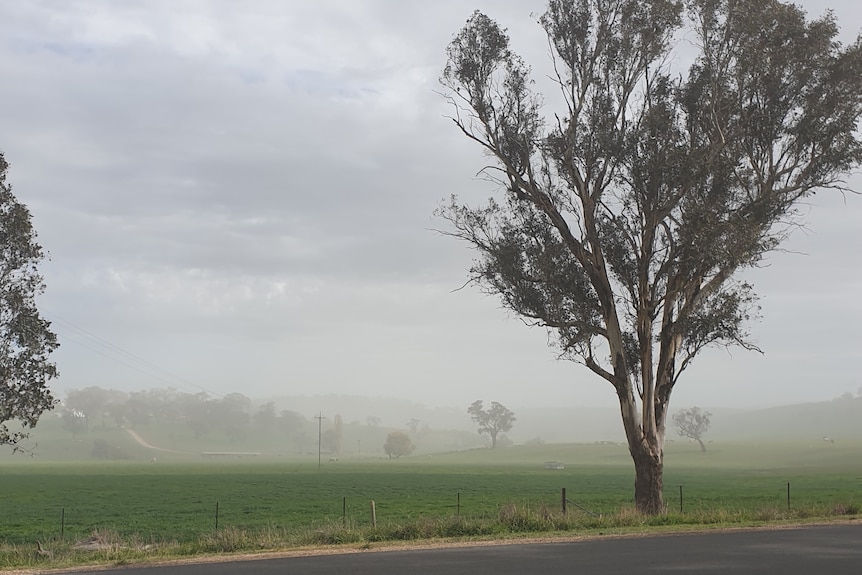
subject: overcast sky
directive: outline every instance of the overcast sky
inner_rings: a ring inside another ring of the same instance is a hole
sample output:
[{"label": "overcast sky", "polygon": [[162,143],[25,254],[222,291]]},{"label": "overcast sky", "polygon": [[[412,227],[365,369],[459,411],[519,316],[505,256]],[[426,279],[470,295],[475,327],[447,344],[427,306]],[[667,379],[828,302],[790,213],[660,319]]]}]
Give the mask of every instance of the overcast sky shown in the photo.
[{"label": "overcast sky", "polygon": [[[57,392],[93,385],[130,390],[163,386],[221,394],[238,390],[250,396],[332,393],[403,397],[434,405],[465,406],[477,398],[514,406],[615,405],[611,388],[578,365],[556,361],[542,329],[529,329],[473,287],[459,291],[473,255],[466,246],[430,231],[446,225],[431,214],[450,193],[478,201],[496,191],[474,175],[488,160],[445,119],[450,110],[436,91],[446,45],[476,7],[503,24],[539,78],[548,70],[547,46],[534,16],[543,10],[543,1],[380,0],[308,1],[54,1],[0,2],[0,146],[11,166],[8,177],[18,198],[30,207],[40,239],[52,259],[42,267],[48,288],[39,303],[59,335]],[[862,387],[862,241],[862,197],[823,193],[811,201],[806,229],[784,246],[794,253],[772,255],[769,267],[749,275],[762,297],[762,320],[751,327],[765,355],[714,350],[697,361],[674,392],[674,406],[758,406],[830,399]],[[862,9],[855,0],[802,1],[812,15],[833,7],[846,43],[862,30]],[[862,191],[862,177],[854,175],[849,184]]]}]

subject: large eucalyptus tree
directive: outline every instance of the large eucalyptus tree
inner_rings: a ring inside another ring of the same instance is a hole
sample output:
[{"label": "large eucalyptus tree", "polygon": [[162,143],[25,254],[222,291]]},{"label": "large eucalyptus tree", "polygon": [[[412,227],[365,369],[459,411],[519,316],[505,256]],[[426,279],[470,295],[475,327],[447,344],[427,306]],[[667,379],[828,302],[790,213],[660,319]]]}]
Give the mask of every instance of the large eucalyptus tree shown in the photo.
[{"label": "large eucalyptus tree", "polygon": [[[775,0],[551,0],[540,22],[546,32],[552,57],[551,73],[565,107],[545,113],[525,63],[511,51],[506,31],[477,11],[447,47],[448,61],[441,79],[456,112],[453,119],[464,135],[477,142],[494,163],[483,172],[499,184],[501,196],[480,207],[464,206],[455,196],[439,213],[452,224],[449,233],[468,242],[480,253],[470,277],[527,321],[550,329],[562,357],[579,362],[615,388],[635,472],[635,502],[640,511],[652,514],[663,512],[662,484],[665,429],[671,392],[694,357],[706,347],[737,345],[754,350],[746,325],[757,311],[756,294],[739,276],[779,245],[797,219],[798,201],[823,188],[843,188],[844,176],[862,161],[858,124],[862,107],[862,39],[845,48],[836,40],[837,26],[831,14],[810,21],[800,8]],[[680,62],[692,62],[685,70],[676,69]]]},{"label": "large eucalyptus tree", "polygon": [[[41,316],[37,308],[35,299],[45,288],[38,266],[45,254],[37,241],[28,208],[16,199],[6,179],[8,164],[0,151],[0,445],[10,445],[14,447],[27,435],[26,429],[34,426],[43,412],[52,408],[55,402],[47,383],[57,375],[56,365],[50,361],[50,354],[59,346],[56,336],[50,329],[50,323]],[[19,432],[16,424],[21,424],[24,428]],[[9,423],[16,422],[10,430]]]}]

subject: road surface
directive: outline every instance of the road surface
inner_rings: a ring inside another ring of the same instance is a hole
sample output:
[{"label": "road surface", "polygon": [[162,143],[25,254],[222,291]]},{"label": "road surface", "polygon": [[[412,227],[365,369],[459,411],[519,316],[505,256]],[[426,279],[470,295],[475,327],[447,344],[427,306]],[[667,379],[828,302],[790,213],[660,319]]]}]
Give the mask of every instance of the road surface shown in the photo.
[{"label": "road surface", "polygon": [[732,573],[736,575],[809,575],[813,574],[858,575],[862,572],[862,525],[845,524],[825,526],[812,526],[774,530],[736,531],[527,544],[497,544],[467,547],[375,552],[361,551],[343,554],[155,567],[136,567],[91,571],[103,575],[275,575],[292,574],[315,575],[397,575],[426,574],[517,575],[535,573],[579,573],[597,575]]}]

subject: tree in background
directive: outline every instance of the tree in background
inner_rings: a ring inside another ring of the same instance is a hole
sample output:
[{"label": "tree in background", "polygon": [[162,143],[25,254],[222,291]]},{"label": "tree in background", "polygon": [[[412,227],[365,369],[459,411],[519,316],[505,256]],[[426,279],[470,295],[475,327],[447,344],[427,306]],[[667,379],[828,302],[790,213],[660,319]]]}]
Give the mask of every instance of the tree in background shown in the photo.
[{"label": "tree in background", "polygon": [[59,411],[63,429],[71,434],[73,439],[77,439],[79,435],[88,432],[88,425],[86,416],[82,412],[66,407]]},{"label": "tree in background", "polygon": [[108,392],[108,399],[107,403],[104,407],[103,418],[105,414],[110,417],[116,427],[122,427],[125,420],[125,415],[126,403],[128,400],[128,394],[123,391],[111,389]]},{"label": "tree in background", "polygon": [[109,391],[96,386],[92,386],[82,389],[73,389],[68,391],[66,397],[65,406],[77,414],[76,417],[83,415],[86,430],[92,429],[98,419],[103,419],[103,414],[107,406],[109,395]]},{"label": "tree in background", "polygon": [[59,345],[56,336],[50,329],[50,322],[41,317],[36,306],[36,297],[44,291],[44,281],[37,267],[45,257],[42,248],[36,241],[37,235],[32,225],[30,211],[12,194],[12,186],[6,182],[8,164],[0,151],[0,445],[15,446],[28,435],[26,431],[9,430],[8,423],[12,421],[19,422],[24,430],[35,426],[41,414],[56,404],[47,384],[58,375],[56,365],[49,360],[50,355]]},{"label": "tree in background", "polygon": [[152,421],[154,414],[153,406],[150,400],[148,391],[144,390],[130,393],[125,407],[124,416],[125,420],[134,428],[141,425],[145,425]]},{"label": "tree in background", "polygon": [[243,394],[234,392],[226,395],[220,401],[215,404],[213,413],[216,417],[216,422],[221,426],[230,442],[237,442],[246,438],[247,428],[251,420],[250,410],[251,408],[251,400]]},{"label": "tree in background", "polygon": [[393,431],[388,434],[383,447],[386,454],[389,458],[396,458],[408,455],[414,450],[414,446],[410,438],[406,433],[399,431]]},{"label": "tree in background", "polygon": [[702,436],[708,431],[711,423],[710,418],[712,414],[697,407],[692,408],[676,412],[672,417],[673,422],[679,435],[691,439],[696,440],[700,446],[703,453],[707,450],[702,440]]},{"label": "tree in background", "polygon": [[322,431],[320,435],[320,448],[322,453],[336,455],[336,437],[334,429],[332,427]]},{"label": "tree in background", "polygon": [[105,460],[118,460],[129,459],[129,455],[120,447],[112,444],[101,438],[98,438],[93,441],[93,445],[90,453],[92,457]]},{"label": "tree in background", "polygon": [[[842,188],[843,177],[862,162],[858,125],[862,108],[862,38],[845,49],[836,39],[837,27],[831,13],[809,22],[801,8],[775,0],[618,0],[551,0],[541,19],[553,60],[550,73],[563,109],[544,115],[527,66],[510,48],[508,35],[494,21],[477,11],[450,43],[441,80],[455,109],[454,124],[494,162],[482,172],[500,188],[502,198],[474,208],[455,199],[438,211],[453,226],[448,234],[464,240],[479,252],[470,279],[532,325],[545,327],[553,337],[559,357],[580,363],[614,388],[635,470],[635,504],[642,513],[663,513],[663,454],[670,393],[697,354],[709,346],[737,346],[756,351],[747,331],[748,320],[757,315],[756,295],[739,273],[761,263],[764,255],[778,247],[799,216],[798,205],[820,188]],[[678,45],[696,53],[682,57],[673,50]]]},{"label": "tree in background", "polygon": [[279,415],[277,423],[280,431],[286,435],[292,436],[300,432],[307,421],[307,419],[298,412],[290,410],[282,410]]},{"label": "tree in background", "polygon": [[271,401],[260,406],[253,416],[253,420],[258,427],[268,434],[273,432],[278,422],[278,416],[276,413],[275,403]]},{"label": "tree in background", "polygon": [[98,420],[102,428],[106,428],[106,416],[112,418],[117,426],[121,425],[125,416],[124,410],[125,404],[128,400],[128,393],[111,389],[104,389],[97,386],[91,386],[83,389],[70,389],[66,394],[65,406],[80,413],[84,416],[88,430],[93,428]]},{"label": "tree in background", "polygon": [[366,425],[369,427],[373,427],[375,428],[380,426],[381,422],[381,418],[376,416],[371,415],[373,416],[367,416],[366,419]]},{"label": "tree in background", "polygon": [[478,400],[469,406],[467,411],[473,421],[479,425],[478,433],[483,434],[487,433],[491,438],[492,444],[492,449],[496,447],[498,435],[502,432],[508,432],[512,427],[516,419],[513,412],[508,409],[498,402],[491,402],[491,406],[489,410],[484,410],[482,401]]},{"label": "tree in background", "polygon": [[343,419],[340,414],[336,414],[333,423],[333,450],[336,455],[340,456],[343,450],[344,434],[344,428]]},{"label": "tree in background", "polygon": [[414,438],[418,435],[419,427],[422,422],[420,419],[415,418],[411,418],[405,425],[406,425],[410,433]]},{"label": "tree in background", "polygon": [[208,434],[213,425],[211,414],[211,400],[206,392],[200,392],[195,394],[184,394],[181,399],[180,409],[184,416],[186,424],[190,427],[193,432],[196,439],[199,439]]},{"label": "tree in background", "polygon": [[180,408],[180,398],[185,394],[173,388],[159,388],[155,389],[146,390],[141,398],[148,407],[153,421],[162,424],[179,422],[182,417],[182,412]]}]

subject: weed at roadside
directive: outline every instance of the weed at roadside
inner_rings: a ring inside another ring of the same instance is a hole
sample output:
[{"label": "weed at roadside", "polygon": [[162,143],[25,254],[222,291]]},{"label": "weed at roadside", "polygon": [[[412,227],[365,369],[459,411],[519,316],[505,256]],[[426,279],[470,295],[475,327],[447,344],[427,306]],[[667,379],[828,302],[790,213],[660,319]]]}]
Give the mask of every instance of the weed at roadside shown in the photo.
[{"label": "weed at roadside", "polygon": [[375,527],[342,520],[323,522],[299,528],[289,528],[273,525],[260,528],[227,527],[199,536],[194,542],[161,541],[136,535],[126,536],[104,529],[93,532],[89,538],[74,543],[62,540],[43,540],[33,544],[0,544],[0,569],[23,568],[61,568],[79,565],[129,565],[194,555],[268,551],[310,546],[353,545],[368,549],[372,543],[442,539],[455,540],[483,539],[511,535],[537,535],[553,533],[571,533],[642,532],[647,529],[683,526],[687,529],[720,525],[746,525],[852,516],[859,514],[858,503],[811,505],[788,509],[770,505],[755,510],[701,509],[691,513],[671,513],[647,517],[630,506],[620,507],[617,512],[598,516],[582,513],[565,514],[550,506],[511,502],[501,506],[495,515],[428,517],[382,523]]}]

